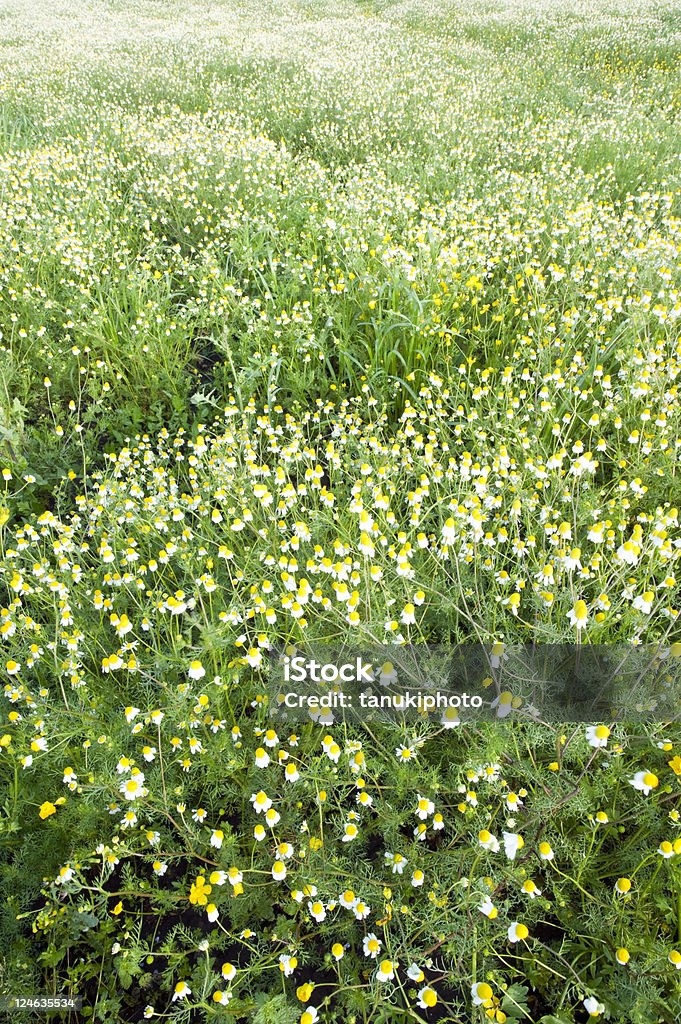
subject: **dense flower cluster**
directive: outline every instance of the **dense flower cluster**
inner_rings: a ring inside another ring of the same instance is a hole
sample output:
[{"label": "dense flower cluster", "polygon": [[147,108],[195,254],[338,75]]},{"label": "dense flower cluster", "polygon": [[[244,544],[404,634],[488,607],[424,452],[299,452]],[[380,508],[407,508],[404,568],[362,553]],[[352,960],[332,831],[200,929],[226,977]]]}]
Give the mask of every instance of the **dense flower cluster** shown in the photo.
[{"label": "dense flower cluster", "polygon": [[[119,454],[78,501],[78,510],[66,520],[47,512],[7,536],[2,570],[11,599],[2,612],[7,677],[4,749],[25,777],[50,779],[39,817],[46,820],[83,801],[112,819],[113,830],[94,848],[60,865],[48,888],[55,905],[89,892],[88,907],[95,913],[110,904],[109,887],[119,864],[139,857],[140,882],[126,885],[111,913],[134,916],[139,897],[167,899],[175,914],[191,906],[206,918],[201,929],[218,951],[225,944],[240,966],[213,979],[215,1002],[226,1002],[270,963],[311,997],[323,961],[334,963],[339,985],[356,976],[368,986],[423,984],[414,998],[422,1010],[442,999],[457,1006],[453,939],[443,923],[486,918],[487,943],[532,948],[533,932],[571,889],[584,891],[555,851],[571,841],[546,823],[547,803],[562,800],[559,781],[570,748],[606,795],[615,777],[622,792],[600,807],[584,796],[583,828],[604,875],[591,895],[618,920],[617,962],[637,944],[625,935],[622,902],[651,888],[663,862],[674,867],[681,848],[678,811],[660,819],[628,877],[607,869],[609,838],[641,801],[678,793],[680,768],[663,731],[641,763],[606,724],[584,727],[569,736],[532,726],[534,769],[513,757],[472,764],[473,746],[445,724],[383,727],[383,750],[356,729],[302,725],[298,735],[272,726],[261,678],[263,658],[277,641],[330,640],[347,631],[396,643],[474,625],[484,632],[485,610],[476,592],[457,583],[470,561],[489,576],[488,599],[518,522],[498,458],[468,477],[457,434],[441,399],[426,398],[420,415],[409,405],[394,430],[377,411],[364,421],[358,403],[323,404],[298,421],[280,409],[256,412],[229,407],[222,434],[139,439]],[[569,602],[575,575],[584,595],[621,575],[618,537],[580,541],[600,557],[587,571],[567,572],[560,560],[561,523],[552,515],[520,564],[530,601],[538,564],[549,565],[565,589],[556,606]],[[678,557],[674,516],[660,508],[636,541],[651,587],[656,567],[667,574]],[[270,886],[278,923],[240,941],[236,938]],[[612,613],[617,623],[651,623],[665,636],[668,616],[641,617],[619,593]],[[502,996],[486,996],[485,981],[474,992],[502,1021],[508,1016]],[[438,957],[420,955],[414,935],[427,922]],[[467,755],[469,768],[446,771],[443,745]],[[171,999],[190,999],[195,988],[180,978]],[[538,608],[534,621],[552,627],[555,608]],[[672,957],[671,936],[660,938],[660,956]],[[463,608],[444,611],[453,586]],[[662,528],[670,540],[668,551],[651,539]],[[562,530],[575,536],[581,525],[575,514]],[[562,613],[554,627],[557,635],[571,635]],[[412,762],[419,764],[420,791],[413,790]],[[84,721],[85,735],[68,724],[76,713]],[[68,733],[68,764],[57,752]],[[587,1000],[594,980],[580,980]],[[57,923],[38,917],[42,931]],[[485,493],[500,497],[485,509]]]},{"label": "dense flower cluster", "polygon": [[273,716],[266,681],[271,651],[310,643],[387,645],[381,682],[390,682],[398,645],[482,641],[495,671],[513,643],[655,645],[666,670],[681,656],[681,532],[678,479],[681,456],[681,231],[678,163],[679,69],[673,3],[528,1],[464,12],[455,4],[249,0],[241,5],[93,5],[73,10],[70,32],[41,0],[27,14],[11,4],[0,26],[0,618],[0,843],[0,893],[14,920],[0,925],[16,973],[84,996],[84,1012],[105,1024],[152,1019],[330,1024],[339,1020],[618,1021],[675,1020],[681,1015],[681,749],[672,723],[602,721],[578,726],[515,718],[517,695],[489,690],[496,724],[466,722],[455,709],[401,723]]}]

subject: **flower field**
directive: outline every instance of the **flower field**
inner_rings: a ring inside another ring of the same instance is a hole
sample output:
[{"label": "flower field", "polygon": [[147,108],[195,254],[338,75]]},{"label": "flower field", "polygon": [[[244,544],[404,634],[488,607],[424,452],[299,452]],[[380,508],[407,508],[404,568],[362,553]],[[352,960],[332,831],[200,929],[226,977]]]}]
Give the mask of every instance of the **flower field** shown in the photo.
[{"label": "flower field", "polygon": [[[483,0],[473,5],[447,0],[244,0],[90,0],[86,3],[6,0],[0,11],[0,1016],[20,997],[80,999],[60,1019],[107,1024],[145,1020],[269,1024],[505,1024],[673,1024],[681,1018],[681,731],[659,696],[677,700],[681,661],[681,14],[673,0]],[[489,669],[474,681],[487,695],[487,720],[452,711],[386,720],[319,713],[281,716],[269,679],[277,652],[381,648],[388,675],[399,650],[475,645],[489,652]],[[520,647],[585,648],[650,652],[650,687],[625,716],[610,706],[600,721],[544,719],[509,683],[508,653]],[[28,1006],[17,1019],[39,1019],[46,1010]]]}]

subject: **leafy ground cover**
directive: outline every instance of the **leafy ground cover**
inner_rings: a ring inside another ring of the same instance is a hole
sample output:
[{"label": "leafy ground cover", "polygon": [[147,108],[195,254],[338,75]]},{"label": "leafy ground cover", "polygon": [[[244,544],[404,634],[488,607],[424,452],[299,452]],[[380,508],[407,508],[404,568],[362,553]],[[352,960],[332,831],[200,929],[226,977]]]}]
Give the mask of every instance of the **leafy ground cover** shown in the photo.
[{"label": "leafy ground cover", "polygon": [[679,14],[673,3],[431,3],[348,2],[145,4],[97,1],[88,5],[4,4],[0,31],[0,553],[3,696],[0,706],[1,991],[83,996],[79,1019],[289,1022],[507,1021],[672,1024],[681,1014],[681,754],[676,724],[649,720],[584,724],[422,718],[408,726],[308,721],[291,730],[271,720],[265,669],[273,647],[311,643],[427,643],[655,645],[666,665],[679,664],[680,440]]}]

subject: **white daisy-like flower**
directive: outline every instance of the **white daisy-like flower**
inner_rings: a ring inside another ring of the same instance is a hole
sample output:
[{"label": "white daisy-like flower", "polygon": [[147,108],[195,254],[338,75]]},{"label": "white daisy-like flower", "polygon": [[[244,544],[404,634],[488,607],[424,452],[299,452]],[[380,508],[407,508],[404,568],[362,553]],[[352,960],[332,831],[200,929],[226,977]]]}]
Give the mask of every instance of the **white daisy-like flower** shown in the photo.
[{"label": "white daisy-like flower", "polygon": [[529,935],[529,930],[526,925],[518,922],[513,922],[509,927],[507,931],[508,938],[511,943],[515,943],[527,939]]},{"label": "white daisy-like flower", "polygon": [[353,908],[353,913],[357,920],[365,920],[371,914],[371,908],[363,901],[358,899],[355,903]]},{"label": "white daisy-like flower", "polygon": [[308,901],[308,909],[311,916],[318,922],[322,922],[326,917],[326,911],[322,902],[320,901]]},{"label": "white daisy-like flower", "polygon": [[254,757],[255,763],[258,768],[264,768],[268,766],[270,762],[270,757],[263,747],[258,747],[255,751]]},{"label": "white daisy-like flower", "polygon": [[59,885],[68,883],[74,876],[74,870],[67,864],[59,870],[54,882]]},{"label": "white daisy-like flower", "polygon": [[436,991],[431,986],[425,986],[418,991],[418,1006],[423,1009],[429,1009],[433,1007],[437,1004],[438,999]]},{"label": "white daisy-like flower", "polygon": [[522,836],[516,833],[508,832],[504,831],[502,834],[505,853],[508,859],[512,861],[515,859],[517,853],[524,845],[524,841]]},{"label": "white daisy-like flower", "polygon": [[603,748],[607,747],[608,740],[611,734],[609,728],[604,725],[595,725],[586,727],[586,738],[589,744],[595,748]]},{"label": "white daisy-like flower", "polygon": [[384,856],[387,864],[391,866],[393,874],[402,874],[408,862],[404,856],[398,853],[393,854],[393,853],[386,852]]},{"label": "white daisy-like flower", "polygon": [[376,980],[383,982],[391,980],[395,977],[395,964],[390,960],[383,960],[380,964],[376,974]]},{"label": "white daisy-like flower", "polygon": [[650,614],[654,601],[655,593],[651,591],[647,591],[636,597],[632,603],[632,607],[644,614]]},{"label": "white daisy-like flower", "polygon": [[417,807],[415,812],[416,816],[422,820],[426,820],[428,816],[434,812],[435,806],[431,799],[425,798],[418,794],[417,801]]},{"label": "white daisy-like flower", "polygon": [[630,784],[637,790],[641,792],[645,795],[649,795],[659,784],[659,778],[653,773],[643,770],[636,773],[633,778],[628,780]]},{"label": "white daisy-like flower", "polygon": [[363,944],[364,955],[375,960],[382,948],[382,942],[372,931],[364,937]]},{"label": "white daisy-like flower", "polygon": [[250,800],[256,813],[267,812],[272,806],[272,801],[263,790],[251,795]]},{"label": "white daisy-like flower", "polygon": [[133,801],[145,795],[147,791],[144,786],[145,775],[139,771],[123,782],[119,785],[119,790],[124,796],[126,800]]},{"label": "white daisy-like flower", "polygon": [[577,629],[584,629],[588,623],[588,611],[586,603],[582,600],[578,600],[573,607],[567,614],[567,616],[571,624]]},{"label": "white daisy-like flower", "polygon": [[298,965],[297,957],[287,954],[282,954],[279,958],[280,969],[286,978],[287,977],[291,976],[294,972]]},{"label": "white daisy-like flower", "polygon": [[440,722],[443,727],[448,729],[457,727],[462,724],[457,709],[453,707],[448,707],[443,710]]},{"label": "white daisy-like flower", "polygon": [[490,897],[491,896],[485,896],[478,907],[479,911],[493,921],[498,915],[498,910],[494,905]]},{"label": "white daisy-like flower", "polygon": [[499,843],[495,836],[490,833],[487,829],[482,829],[478,835],[478,840],[482,848],[495,853],[499,851]]},{"label": "white daisy-like flower", "polygon": [[271,870],[272,878],[276,881],[282,881],[286,878],[287,872],[287,868],[282,860],[275,860]]},{"label": "white daisy-like flower", "polygon": [[352,909],[357,901],[357,898],[354,890],[348,889],[343,892],[338,898],[338,902],[346,909]]},{"label": "white daisy-like flower", "polygon": [[485,982],[479,982],[471,985],[471,997],[474,1006],[492,1006],[493,991],[490,985]]},{"label": "white daisy-like flower", "polygon": [[184,981],[179,981],[175,986],[171,1001],[178,1001],[186,998],[191,994],[191,990],[188,984]]},{"label": "white daisy-like flower", "polygon": [[605,1009],[604,1004],[600,1003],[595,997],[591,996],[583,999],[583,1005],[584,1007],[591,1017],[597,1017],[603,1013]]},{"label": "white daisy-like flower", "polygon": [[347,843],[354,841],[360,833],[356,824],[350,822],[345,824],[344,829],[344,833],[341,839],[342,842]]}]

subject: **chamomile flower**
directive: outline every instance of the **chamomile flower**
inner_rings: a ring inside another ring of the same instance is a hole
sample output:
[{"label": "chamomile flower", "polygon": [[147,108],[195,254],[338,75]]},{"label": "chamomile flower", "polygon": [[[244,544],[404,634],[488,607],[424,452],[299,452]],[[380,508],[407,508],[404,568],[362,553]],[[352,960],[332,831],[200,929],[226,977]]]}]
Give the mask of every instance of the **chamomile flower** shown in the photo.
[{"label": "chamomile flower", "polygon": [[412,761],[416,758],[417,754],[415,746],[411,745],[404,745],[395,748],[395,753],[399,761],[404,763]]},{"label": "chamomile flower", "polygon": [[395,964],[390,960],[383,960],[379,965],[376,975],[376,979],[381,982],[392,980],[395,976]]},{"label": "chamomile flower", "polygon": [[479,911],[491,920],[495,919],[498,915],[498,910],[494,905],[490,897],[486,895],[478,906]]},{"label": "chamomile flower", "polygon": [[423,1009],[431,1009],[437,1004],[438,998],[437,993],[431,986],[424,986],[419,990],[417,995],[418,999],[418,1006]]},{"label": "chamomile flower", "polygon": [[322,922],[326,917],[326,909],[321,901],[310,901],[308,904],[308,909],[311,916],[316,922]]},{"label": "chamomile flower", "polygon": [[357,826],[354,822],[347,822],[344,827],[344,832],[341,838],[341,842],[348,843],[353,841],[359,836],[359,830]]},{"label": "chamomile flower", "polygon": [[585,601],[580,599],[576,602],[574,606],[567,614],[567,616],[571,624],[578,630],[585,628],[588,623],[588,610]]},{"label": "chamomile flower", "polygon": [[382,943],[375,933],[371,932],[364,937],[363,944],[363,951],[365,956],[375,960],[382,949]]},{"label": "chamomile flower", "polygon": [[655,774],[645,770],[636,773],[629,781],[630,785],[647,796],[659,786],[659,779]]},{"label": "chamomile flower", "polygon": [[516,833],[503,831],[502,835],[505,853],[509,860],[514,860],[519,850],[523,848],[524,844],[524,840],[522,836]]},{"label": "chamomile flower", "polygon": [[517,943],[515,942],[526,940],[529,935],[529,929],[523,923],[513,922],[509,927],[507,931],[508,938],[511,943]]},{"label": "chamomile flower", "polygon": [[492,1005],[493,997],[493,991],[490,985],[485,982],[480,982],[472,985],[471,990],[471,997],[474,1006],[479,1006],[488,1007]]},{"label": "chamomile flower", "polygon": [[590,1017],[595,1018],[601,1015],[605,1010],[605,1006],[594,997],[590,996],[583,1000],[583,1005]]},{"label": "chamomile flower", "polygon": [[610,736],[610,729],[604,725],[596,725],[586,727],[586,737],[588,744],[595,748],[603,748],[607,747],[608,740]]},{"label": "chamomile flower", "polygon": [[355,917],[358,920],[364,920],[369,917],[371,910],[370,906],[360,899],[357,899],[352,909]]},{"label": "chamomile flower", "polygon": [[486,829],[482,829],[478,835],[478,842],[483,849],[494,853],[498,852],[500,848],[499,843],[495,836]]},{"label": "chamomile flower", "polygon": [[298,965],[298,960],[295,955],[281,954],[279,957],[279,967],[281,972],[287,977],[291,976],[295,971]]},{"label": "chamomile flower", "polygon": [[417,807],[415,811],[416,816],[422,820],[426,820],[435,810],[435,805],[430,799],[422,797],[419,793],[417,800]]},{"label": "chamomile flower", "polygon": [[171,1000],[173,1002],[185,999],[191,994],[191,989],[186,981],[180,981],[176,983]]},{"label": "chamomile flower", "polygon": [[390,866],[393,874],[402,874],[408,862],[404,856],[398,853],[394,853],[386,852],[384,856],[385,858],[386,864]]},{"label": "chamomile flower", "polygon": [[261,790],[251,795],[250,800],[256,813],[267,812],[272,806],[272,801],[264,791]]},{"label": "chamomile flower", "polygon": [[119,789],[127,801],[133,801],[145,795],[147,791],[144,786],[145,777],[142,772],[138,771],[120,784]]}]

